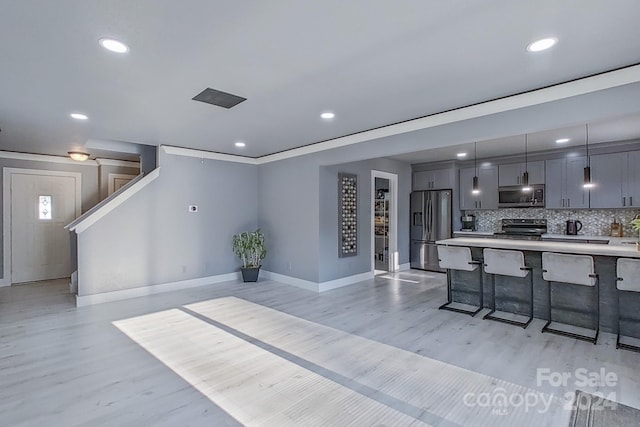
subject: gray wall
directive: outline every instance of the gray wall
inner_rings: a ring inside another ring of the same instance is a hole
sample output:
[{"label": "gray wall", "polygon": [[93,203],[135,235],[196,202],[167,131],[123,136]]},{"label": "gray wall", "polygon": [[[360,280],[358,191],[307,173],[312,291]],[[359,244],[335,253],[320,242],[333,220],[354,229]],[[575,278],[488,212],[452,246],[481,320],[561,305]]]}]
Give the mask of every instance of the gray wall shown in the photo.
[{"label": "gray wall", "polygon": [[259,224],[265,235],[268,252],[264,265],[266,270],[311,281],[318,282],[319,190],[319,169],[315,158],[305,156],[266,164],[259,166],[258,181],[259,215]]},{"label": "gray wall", "polygon": [[[231,248],[231,235],[244,230],[254,230],[257,226],[257,166],[160,154],[161,173],[158,178],[90,227],[78,236],[78,264],[79,296],[222,274],[238,271],[239,263]],[[188,205],[198,205],[198,213],[188,213]]]},{"label": "gray wall", "polygon": [[[85,212],[97,203],[99,198],[98,183],[98,168],[94,165],[72,164],[37,161],[20,160],[0,158],[0,168],[15,168],[30,169],[52,171],[60,171],[81,173],[81,186],[82,190],[81,195],[82,212]],[[0,229],[3,233],[0,233],[0,275],[4,275],[3,256],[3,243],[4,233],[2,221],[0,221]],[[4,174],[0,174],[0,212],[3,212],[3,175]]]},{"label": "gray wall", "polygon": [[[409,263],[409,203],[411,187],[411,167],[408,163],[382,158],[331,166],[320,167],[320,186],[319,195],[320,199],[319,248],[319,282],[327,281],[370,271],[372,258],[371,249],[371,171],[374,170],[398,174],[398,247],[400,264]],[[358,176],[358,198],[357,215],[358,227],[358,256],[338,258],[338,176],[339,172],[354,174]]]}]

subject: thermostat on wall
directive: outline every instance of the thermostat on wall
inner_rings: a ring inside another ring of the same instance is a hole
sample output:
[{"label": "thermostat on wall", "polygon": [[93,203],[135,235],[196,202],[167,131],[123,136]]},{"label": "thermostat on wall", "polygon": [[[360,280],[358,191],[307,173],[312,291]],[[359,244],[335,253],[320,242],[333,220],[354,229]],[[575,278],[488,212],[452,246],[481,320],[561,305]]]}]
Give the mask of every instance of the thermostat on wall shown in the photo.
[{"label": "thermostat on wall", "polygon": [[191,212],[197,212],[198,210],[198,206],[196,205],[189,205],[188,207],[188,211]]}]

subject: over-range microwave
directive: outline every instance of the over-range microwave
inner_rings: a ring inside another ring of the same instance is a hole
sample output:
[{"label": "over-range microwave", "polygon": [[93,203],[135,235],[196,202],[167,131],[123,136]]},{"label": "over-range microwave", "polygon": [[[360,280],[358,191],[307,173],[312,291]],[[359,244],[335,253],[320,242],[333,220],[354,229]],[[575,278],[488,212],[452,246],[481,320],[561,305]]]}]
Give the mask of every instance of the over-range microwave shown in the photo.
[{"label": "over-range microwave", "polygon": [[527,191],[523,191],[523,186],[507,186],[499,187],[498,192],[499,196],[498,205],[499,208],[526,207],[544,207],[545,205],[544,185],[538,184],[540,185],[530,185],[531,190]]}]

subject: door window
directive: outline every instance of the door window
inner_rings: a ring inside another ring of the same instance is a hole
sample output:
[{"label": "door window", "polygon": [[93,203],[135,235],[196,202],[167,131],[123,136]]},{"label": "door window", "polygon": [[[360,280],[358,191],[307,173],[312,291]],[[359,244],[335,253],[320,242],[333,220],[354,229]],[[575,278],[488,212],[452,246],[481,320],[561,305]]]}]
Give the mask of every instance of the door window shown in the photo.
[{"label": "door window", "polygon": [[39,210],[38,218],[41,220],[52,220],[52,195],[40,195],[39,198],[38,208]]}]

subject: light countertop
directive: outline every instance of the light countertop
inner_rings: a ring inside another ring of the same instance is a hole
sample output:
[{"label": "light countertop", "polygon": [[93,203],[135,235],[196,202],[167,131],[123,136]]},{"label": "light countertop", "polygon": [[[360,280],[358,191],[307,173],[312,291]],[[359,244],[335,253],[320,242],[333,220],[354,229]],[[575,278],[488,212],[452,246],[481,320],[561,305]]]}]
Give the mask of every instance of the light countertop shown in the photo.
[{"label": "light countertop", "polygon": [[491,236],[495,233],[491,231],[454,231],[453,233],[454,235],[475,236]]},{"label": "light countertop", "polygon": [[[539,252],[545,251],[566,253],[598,255],[602,256],[623,257],[640,258],[640,251],[636,250],[635,238],[627,237],[622,238],[603,236],[574,236],[556,235],[561,238],[573,237],[579,239],[608,239],[610,244],[561,242],[544,240],[540,241],[522,240],[502,239],[490,237],[483,237],[479,234],[478,237],[458,237],[437,241],[436,244],[451,246],[462,246],[488,248],[521,250]],[[633,243],[622,243],[624,242],[635,242]]]}]

